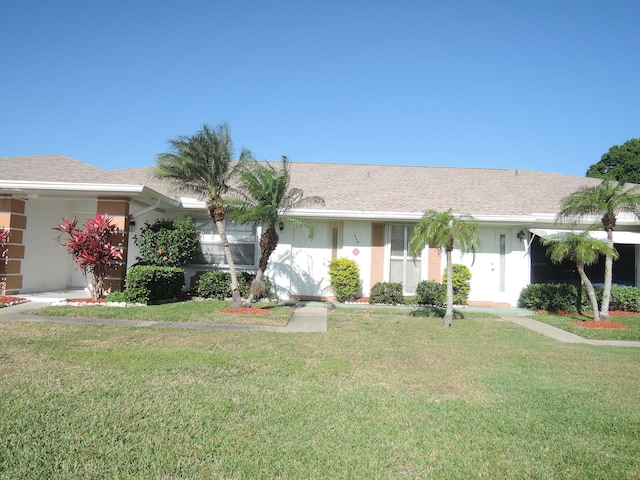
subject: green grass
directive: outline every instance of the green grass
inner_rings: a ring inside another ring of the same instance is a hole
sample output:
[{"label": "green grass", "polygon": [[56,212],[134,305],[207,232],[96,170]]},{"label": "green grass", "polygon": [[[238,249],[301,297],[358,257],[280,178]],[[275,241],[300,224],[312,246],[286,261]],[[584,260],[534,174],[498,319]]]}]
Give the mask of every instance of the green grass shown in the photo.
[{"label": "green grass", "polygon": [[187,301],[159,305],[124,307],[96,306],[52,306],[26,312],[30,314],[49,316],[59,316],[88,318],[117,319],[141,321],[184,322],[230,324],[248,324],[282,326],[286,326],[291,316],[293,310],[289,307],[270,304],[258,304],[257,308],[268,310],[269,314],[255,315],[243,315],[224,313],[219,310],[231,307],[231,302],[225,301]]},{"label": "green grass", "polygon": [[636,316],[616,316],[610,317],[610,320],[616,323],[627,325],[629,329],[613,329],[589,328],[573,325],[576,322],[592,321],[592,317],[581,315],[577,314],[550,315],[548,314],[532,316],[534,319],[576,334],[584,338],[592,339],[611,340],[640,340],[640,315]]},{"label": "green grass", "polygon": [[327,334],[280,334],[263,332],[201,331],[59,324],[0,323],[0,479],[97,478],[339,479],[566,478],[577,479],[640,478],[640,409],[640,350],[559,343],[508,322],[489,320],[455,320],[451,329],[442,328],[440,319],[415,317],[406,312],[392,314],[338,309],[331,312]]}]

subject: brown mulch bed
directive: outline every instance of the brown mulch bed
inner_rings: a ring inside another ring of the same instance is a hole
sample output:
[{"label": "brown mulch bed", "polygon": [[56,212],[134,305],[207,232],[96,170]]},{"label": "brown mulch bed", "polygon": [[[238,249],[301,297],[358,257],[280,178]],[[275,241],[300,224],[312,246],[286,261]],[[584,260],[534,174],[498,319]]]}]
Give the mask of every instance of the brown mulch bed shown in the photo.
[{"label": "brown mulch bed", "polygon": [[611,320],[603,320],[598,322],[593,321],[579,322],[572,322],[571,325],[587,328],[615,329],[628,329],[629,326],[610,321]]},{"label": "brown mulch bed", "polygon": [[258,308],[244,307],[239,307],[237,308],[228,308],[219,310],[220,313],[241,314],[241,315],[262,314],[267,314],[271,313],[270,310],[262,309]]},{"label": "brown mulch bed", "polygon": [[105,303],[106,299],[105,298],[101,298],[96,300],[94,300],[90,298],[73,298],[69,299],[65,299],[64,301],[66,302],[81,303],[85,303],[90,304],[88,303],[98,304]]}]

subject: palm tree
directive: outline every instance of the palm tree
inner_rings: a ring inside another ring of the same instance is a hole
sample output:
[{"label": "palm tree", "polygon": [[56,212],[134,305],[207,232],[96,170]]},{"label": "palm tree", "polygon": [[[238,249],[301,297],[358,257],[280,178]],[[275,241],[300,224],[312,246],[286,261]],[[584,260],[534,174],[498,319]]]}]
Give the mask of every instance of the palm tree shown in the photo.
[{"label": "palm tree", "polygon": [[305,206],[318,205],[324,205],[324,200],[317,196],[305,197],[302,190],[290,187],[290,160],[283,155],[281,166],[278,170],[268,162],[259,162],[252,158],[247,158],[240,161],[235,169],[239,182],[239,187],[233,191],[237,194],[236,200],[229,201],[230,214],[236,223],[249,223],[262,226],[262,231],[259,243],[261,252],[259,262],[257,275],[252,285],[249,301],[253,300],[259,289],[263,288],[263,278],[270,257],[278,245],[279,237],[276,228],[281,222],[303,229],[311,239],[313,235],[313,228],[310,222],[302,218],[287,216],[288,212]]},{"label": "palm tree", "polygon": [[427,245],[445,250],[446,256],[447,282],[447,300],[446,311],[443,321],[444,326],[450,327],[453,317],[453,285],[452,252],[455,246],[463,253],[471,252],[474,256],[479,246],[479,226],[477,220],[469,215],[455,216],[450,209],[444,213],[433,210],[426,211],[420,221],[415,227],[408,246],[411,254],[415,259]]},{"label": "palm tree", "polygon": [[[572,219],[577,222],[583,217],[596,214],[602,218],[592,226],[601,226],[607,234],[607,241],[610,247],[613,248],[613,235],[616,225],[617,215],[622,212],[630,212],[640,217],[640,186],[626,187],[624,183],[606,179],[596,186],[585,186],[562,199],[560,211],[556,217],[556,221]],[[602,300],[600,308],[600,316],[606,319],[609,315],[609,306],[613,267],[613,256],[605,253],[604,286]]]},{"label": "palm tree", "polygon": [[586,289],[592,308],[594,321],[600,321],[601,317],[594,288],[591,282],[585,272],[585,267],[593,264],[597,262],[599,255],[607,255],[613,258],[618,259],[618,252],[607,242],[593,238],[589,235],[589,231],[579,233],[571,232],[554,235],[542,240],[542,244],[547,247],[547,253],[552,261],[556,264],[568,259],[574,262],[578,271],[580,278]]},{"label": "palm tree", "polygon": [[[207,203],[207,213],[217,228],[228,265],[231,278],[231,287],[234,307],[240,306],[241,298],[234,261],[225,230],[224,223],[226,212],[223,196],[229,189],[230,176],[232,171],[233,146],[228,123],[220,123],[213,129],[205,123],[194,135],[182,136],[169,140],[167,152],[161,153],[157,156],[157,164],[153,172],[154,176],[173,185],[186,194],[192,194]],[[248,150],[242,149],[240,159],[252,156]]]}]

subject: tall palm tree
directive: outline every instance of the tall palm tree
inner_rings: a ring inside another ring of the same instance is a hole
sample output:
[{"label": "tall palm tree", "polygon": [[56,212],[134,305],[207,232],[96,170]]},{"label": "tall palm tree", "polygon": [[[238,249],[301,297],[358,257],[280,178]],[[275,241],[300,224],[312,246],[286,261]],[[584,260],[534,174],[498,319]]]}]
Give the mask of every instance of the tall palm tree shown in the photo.
[{"label": "tall palm tree", "polygon": [[[153,171],[155,177],[173,185],[181,192],[194,195],[207,203],[207,212],[218,230],[231,277],[231,287],[234,307],[240,306],[241,298],[234,261],[224,225],[226,210],[223,195],[229,191],[230,176],[232,172],[233,148],[229,125],[223,122],[212,128],[205,123],[195,134],[188,136],[180,136],[168,141],[168,151],[158,155],[156,161],[157,165]],[[248,150],[242,149],[240,160],[252,156]]]},{"label": "tall palm tree", "polygon": [[270,257],[278,245],[279,237],[276,228],[282,222],[304,230],[311,239],[313,235],[313,227],[308,220],[302,218],[287,216],[288,212],[302,207],[316,205],[324,205],[324,199],[318,196],[305,197],[302,190],[290,186],[290,160],[283,155],[280,168],[276,168],[268,162],[259,162],[252,158],[245,158],[239,162],[235,171],[240,185],[234,190],[237,199],[229,201],[230,214],[236,223],[248,223],[261,226],[262,230],[259,243],[261,252],[259,262],[257,275],[252,285],[249,301],[253,299],[258,290],[263,287],[263,278]]},{"label": "tall palm tree", "polygon": [[554,235],[542,240],[542,244],[547,247],[547,254],[554,263],[560,263],[567,259],[573,261],[575,264],[582,282],[585,286],[592,308],[594,321],[600,321],[601,317],[598,307],[598,303],[593,285],[585,273],[585,267],[596,263],[600,255],[607,255],[617,260],[618,254],[614,247],[607,242],[593,238],[589,235],[589,231],[579,233],[573,232]]},{"label": "tall palm tree", "polygon": [[[607,234],[607,241],[610,247],[613,248],[613,235],[616,225],[617,215],[622,212],[630,212],[640,217],[640,185],[627,188],[624,183],[606,179],[596,186],[585,186],[562,199],[560,211],[556,217],[556,221],[572,219],[575,223],[586,216],[593,215],[601,216],[600,221],[595,223],[594,226],[601,226]],[[609,307],[613,268],[613,256],[605,253],[604,287],[600,310],[600,316],[606,319],[609,315]]]},{"label": "tall palm tree", "polygon": [[475,254],[479,246],[479,225],[476,219],[469,215],[455,216],[450,209],[444,213],[433,210],[426,211],[421,219],[415,227],[408,246],[411,254],[415,259],[426,246],[443,249],[446,253],[447,289],[446,313],[443,319],[443,325],[449,328],[453,319],[453,284],[452,253],[454,246],[464,253],[472,253],[475,261]]}]

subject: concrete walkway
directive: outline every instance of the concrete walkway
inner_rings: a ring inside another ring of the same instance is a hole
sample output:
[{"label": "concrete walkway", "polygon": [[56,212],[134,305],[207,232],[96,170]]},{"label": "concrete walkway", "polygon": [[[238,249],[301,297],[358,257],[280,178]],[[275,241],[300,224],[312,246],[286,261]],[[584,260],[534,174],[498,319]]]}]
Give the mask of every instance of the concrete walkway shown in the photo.
[{"label": "concrete walkway", "polygon": [[300,307],[295,309],[287,325],[283,327],[255,325],[217,324],[202,324],[190,322],[173,322],[139,321],[112,319],[97,319],[70,317],[54,317],[31,315],[23,313],[50,305],[46,302],[29,302],[24,303],[0,309],[0,322],[15,323],[21,322],[32,323],[55,323],[99,325],[162,328],[175,328],[195,330],[223,330],[246,331],[261,331],[283,333],[311,333],[327,331],[327,309],[318,307]]},{"label": "concrete walkway", "polygon": [[502,320],[510,321],[524,327],[559,341],[566,343],[577,343],[604,346],[631,347],[640,347],[640,341],[608,340],[598,340],[586,339],[577,335],[525,316],[502,316]]}]

